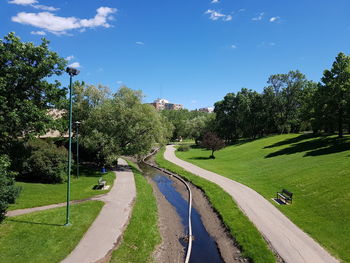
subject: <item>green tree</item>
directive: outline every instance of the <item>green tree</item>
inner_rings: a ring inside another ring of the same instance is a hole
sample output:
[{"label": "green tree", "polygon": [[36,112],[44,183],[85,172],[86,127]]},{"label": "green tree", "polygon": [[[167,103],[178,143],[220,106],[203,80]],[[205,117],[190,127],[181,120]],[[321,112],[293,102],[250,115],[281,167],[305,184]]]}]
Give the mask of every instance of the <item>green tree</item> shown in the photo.
[{"label": "green tree", "polygon": [[298,71],[290,71],[286,74],[281,74],[271,75],[268,80],[268,83],[274,92],[274,98],[273,102],[274,112],[274,116],[275,124],[280,132],[281,133],[288,132],[292,131],[295,132],[299,130],[299,124],[298,120],[301,95],[304,88],[307,83],[305,76],[297,70]]},{"label": "green tree", "polygon": [[56,53],[49,50],[48,41],[43,38],[41,44],[37,46],[30,42],[26,43],[22,42],[14,33],[9,33],[4,39],[0,39],[0,152],[6,152],[12,141],[22,137],[39,134],[43,134],[49,129],[55,127],[55,121],[47,113],[49,109],[60,107],[66,93],[66,89],[60,89],[60,83],[57,81],[50,83],[47,78],[57,75],[61,75],[67,62]]},{"label": "green tree", "polygon": [[341,138],[343,135],[344,123],[349,122],[350,92],[350,57],[345,55],[344,53],[339,53],[334,62],[332,66],[331,70],[324,70],[323,76],[321,80],[322,82],[319,87],[319,93],[320,105],[319,105],[321,113],[326,121],[325,125],[331,125],[332,122],[337,123],[338,134]]},{"label": "green tree", "polygon": [[114,165],[117,159],[121,155],[143,155],[147,153],[157,144],[165,144],[171,134],[171,127],[163,117],[150,105],[141,103],[142,95],[141,91],[134,91],[126,87],[122,87],[113,97],[93,109],[89,117],[84,125],[85,127],[82,137],[82,141],[85,146],[96,154],[97,159],[101,165]]},{"label": "green tree", "polygon": [[15,185],[14,177],[14,173],[10,172],[9,168],[10,166],[10,162],[9,158],[5,155],[1,155],[0,158],[0,223],[5,217],[6,211],[8,207],[8,205],[15,202],[15,200],[19,194],[20,190],[20,188],[16,186]]}]

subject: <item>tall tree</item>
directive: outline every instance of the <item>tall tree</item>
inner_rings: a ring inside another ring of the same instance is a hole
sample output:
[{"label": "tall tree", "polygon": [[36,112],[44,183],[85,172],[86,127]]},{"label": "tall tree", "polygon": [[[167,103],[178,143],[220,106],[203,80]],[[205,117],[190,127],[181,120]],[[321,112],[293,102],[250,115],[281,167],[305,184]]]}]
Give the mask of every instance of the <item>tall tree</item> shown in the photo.
[{"label": "tall tree", "polygon": [[0,39],[0,152],[7,151],[10,142],[20,137],[43,133],[54,126],[54,119],[47,114],[49,109],[59,106],[62,101],[65,97],[66,89],[60,89],[60,84],[57,80],[51,83],[47,79],[55,75],[61,75],[67,62],[56,53],[49,50],[48,40],[43,39],[41,44],[37,46],[30,42],[21,42],[20,38],[13,33],[9,33],[4,39]]},{"label": "tall tree", "polygon": [[339,137],[343,136],[344,123],[348,120],[349,116],[350,88],[350,57],[345,55],[344,53],[339,53],[334,62],[332,66],[331,70],[326,70],[324,71],[319,90],[320,103],[319,107],[323,110],[324,115],[326,115],[329,119],[328,123],[333,120],[332,115],[336,117],[334,120],[337,124],[338,131]]},{"label": "tall tree", "polygon": [[275,116],[275,122],[277,127],[281,133],[298,130],[298,118],[300,102],[302,91],[307,83],[305,75],[298,71],[290,71],[286,74],[281,74],[271,75],[268,80],[268,83],[273,90],[275,96],[274,100]]},{"label": "tall tree", "polygon": [[141,102],[142,94],[140,91],[134,91],[126,87],[122,87],[112,98],[94,108],[84,125],[85,127],[82,133],[82,143],[89,149],[95,152],[97,159],[101,165],[114,165],[119,155],[142,155],[147,153],[157,144],[164,144],[171,135],[172,131],[166,119],[161,116],[152,106]]}]

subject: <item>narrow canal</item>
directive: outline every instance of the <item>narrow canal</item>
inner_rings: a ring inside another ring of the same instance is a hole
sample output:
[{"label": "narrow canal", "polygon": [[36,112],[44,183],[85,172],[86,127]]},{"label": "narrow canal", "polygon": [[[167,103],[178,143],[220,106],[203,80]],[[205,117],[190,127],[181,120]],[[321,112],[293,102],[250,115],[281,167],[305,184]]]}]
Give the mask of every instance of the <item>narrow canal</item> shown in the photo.
[{"label": "narrow canal", "polygon": [[[199,263],[208,262],[215,263],[224,262],[220,255],[216,242],[207,231],[204,226],[200,215],[196,209],[192,207],[192,230],[194,238],[190,260],[191,263]],[[160,192],[164,195],[166,199],[175,209],[179,217],[184,228],[184,233],[188,235],[188,201],[184,199],[182,195],[176,189],[172,180],[178,180],[176,179],[170,179],[170,177],[153,168],[143,165],[142,164],[142,169],[147,177],[148,175],[156,184]],[[187,248],[187,243],[184,241],[180,242],[186,250]]]}]

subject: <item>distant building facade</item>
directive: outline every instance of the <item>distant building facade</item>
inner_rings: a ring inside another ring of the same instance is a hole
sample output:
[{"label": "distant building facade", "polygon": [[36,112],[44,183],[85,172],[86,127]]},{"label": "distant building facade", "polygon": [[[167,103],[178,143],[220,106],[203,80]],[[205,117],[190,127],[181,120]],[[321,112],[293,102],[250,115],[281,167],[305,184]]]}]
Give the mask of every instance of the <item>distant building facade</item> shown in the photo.
[{"label": "distant building facade", "polygon": [[206,108],[201,108],[197,110],[200,112],[204,112],[211,113],[215,110],[214,109],[213,107],[204,107]]},{"label": "distant building facade", "polygon": [[168,100],[164,99],[158,99],[151,103],[149,104],[153,105],[157,110],[178,110],[183,109],[183,105],[181,104],[170,103]]}]

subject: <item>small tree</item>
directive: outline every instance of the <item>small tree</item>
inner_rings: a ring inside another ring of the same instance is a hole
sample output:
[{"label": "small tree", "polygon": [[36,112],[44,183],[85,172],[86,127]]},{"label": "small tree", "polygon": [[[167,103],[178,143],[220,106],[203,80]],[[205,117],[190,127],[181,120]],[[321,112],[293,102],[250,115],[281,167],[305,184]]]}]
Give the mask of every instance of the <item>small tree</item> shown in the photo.
[{"label": "small tree", "polygon": [[212,151],[210,158],[215,158],[214,153],[214,152],[224,148],[225,144],[223,140],[221,139],[215,134],[211,132],[207,132],[203,137],[201,145],[205,148]]}]

